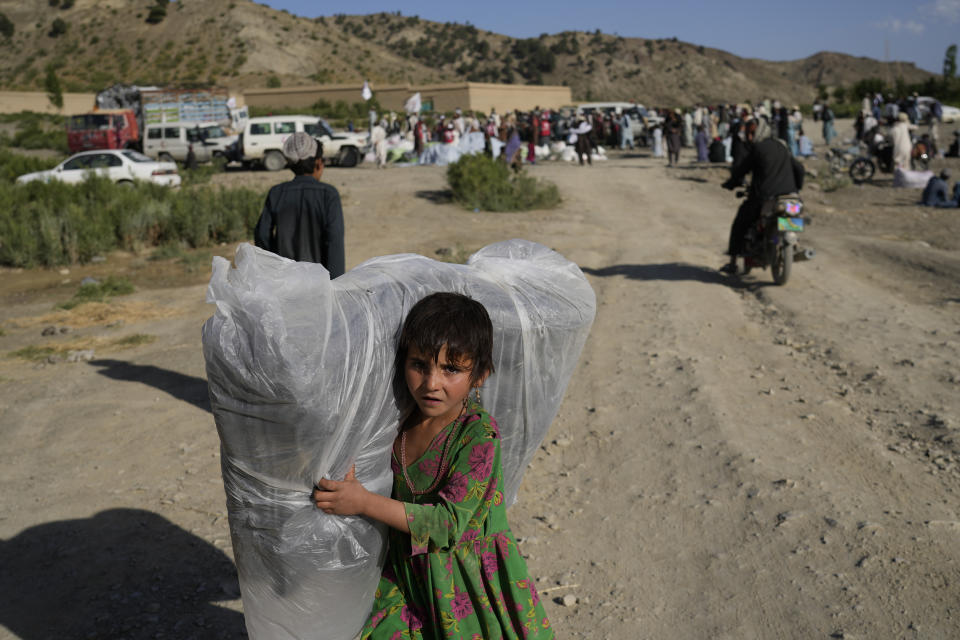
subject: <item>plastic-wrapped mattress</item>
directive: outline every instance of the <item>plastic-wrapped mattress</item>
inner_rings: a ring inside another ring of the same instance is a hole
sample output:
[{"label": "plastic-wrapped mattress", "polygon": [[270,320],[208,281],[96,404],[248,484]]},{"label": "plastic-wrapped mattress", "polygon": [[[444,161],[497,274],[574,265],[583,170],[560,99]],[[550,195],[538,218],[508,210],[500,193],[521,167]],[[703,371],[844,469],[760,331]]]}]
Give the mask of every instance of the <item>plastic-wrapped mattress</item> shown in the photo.
[{"label": "plastic-wrapped mattress", "polygon": [[409,253],[368,260],[332,282],[321,264],[294,262],[246,244],[237,249],[236,268],[216,257],[207,299],[218,307],[202,330],[212,408],[221,440],[222,466],[233,546],[249,634],[253,638],[350,640],[366,619],[382,566],[385,539],[382,525],[361,517],[330,516],[316,509],[309,500],[310,490],[321,477],[341,479],[354,463],[357,477],[368,489],[388,496],[391,488],[390,450],[406,400],[394,374],[395,345],[402,322],[414,302],[435,291],[457,291],[484,303],[494,325],[494,363],[496,370],[482,388],[483,405],[500,423],[506,501],[513,503],[523,473],[554,418],[594,318],[596,297],[577,266],[544,246],[520,239],[493,244],[474,254],[466,265],[447,264]]}]

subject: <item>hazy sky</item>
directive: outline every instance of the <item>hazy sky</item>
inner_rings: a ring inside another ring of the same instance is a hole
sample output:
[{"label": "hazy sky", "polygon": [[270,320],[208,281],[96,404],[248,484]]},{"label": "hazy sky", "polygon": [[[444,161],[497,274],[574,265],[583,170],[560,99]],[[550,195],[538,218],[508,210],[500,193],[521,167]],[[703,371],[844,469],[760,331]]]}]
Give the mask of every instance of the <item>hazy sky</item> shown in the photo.
[{"label": "hazy sky", "polygon": [[331,10],[330,4],[304,0],[266,0],[267,5],[309,18],[340,12],[355,14],[402,11],[405,16],[414,15],[440,22],[471,23],[479,28],[514,37],[530,37],[567,30],[601,31],[628,37],[658,38],[675,36],[685,41],[726,50],[739,56],[778,60],[798,59],[825,50],[875,58],[913,62],[923,68],[940,74],[946,47],[960,41],[960,0],[815,0],[752,2],[741,0],[722,0],[718,2],[675,0],[648,3],[613,0],[523,2],[498,0],[429,2],[421,1],[352,0],[348,9]]}]

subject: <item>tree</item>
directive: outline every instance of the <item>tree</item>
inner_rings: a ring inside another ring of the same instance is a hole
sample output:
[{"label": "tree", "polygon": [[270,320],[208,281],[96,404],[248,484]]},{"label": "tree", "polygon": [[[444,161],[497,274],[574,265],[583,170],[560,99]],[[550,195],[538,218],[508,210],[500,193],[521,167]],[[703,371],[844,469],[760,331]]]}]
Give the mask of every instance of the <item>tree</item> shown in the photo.
[{"label": "tree", "polygon": [[944,80],[948,82],[955,77],[957,69],[956,57],[957,51],[957,44],[951,44],[946,51],[943,66],[943,72]]},{"label": "tree", "polygon": [[58,111],[62,109],[63,105],[63,98],[61,84],[56,73],[56,69],[53,64],[47,65],[44,87],[50,102]]},{"label": "tree", "polygon": [[69,26],[67,22],[60,18],[55,18],[51,25],[51,29],[48,35],[55,38],[66,33]]},{"label": "tree", "polygon": [[15,31],[15,26],[5,14],[0,13],[0,32],[4,37],[8,38],[12,37]]},{"label": "tree", "polygon": [[856,82],[850,90],[851,96],[861,98],[865,95],[873,96],[878,93],[886,93],[886,86],[883,80],[878,78],[867,78]]},{"label": "tree", "polygon": [[156,24],[162,21],[166,17],[168,0],[156,0],[156,3],[150,7],[146,21],[147,23]]}]

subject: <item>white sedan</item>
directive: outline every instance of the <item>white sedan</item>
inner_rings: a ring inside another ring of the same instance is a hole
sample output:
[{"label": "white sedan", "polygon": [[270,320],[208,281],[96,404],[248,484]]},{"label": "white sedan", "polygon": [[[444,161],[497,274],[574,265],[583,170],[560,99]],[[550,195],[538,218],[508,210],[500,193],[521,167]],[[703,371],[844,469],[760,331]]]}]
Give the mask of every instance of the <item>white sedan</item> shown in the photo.
[{"label": "white sedan", "polygon": [[33,181],[49,182],[55,180],[70,184],[80,183],[92,174],[103,176],[119,184],[133,185],[135,180],[142,180],[173,187],[179,186],[181,181],[176,164],[171,162],[158,162],[134,150],[96,150],[77,153],[50,170],[21,175],[15,180],[19,185]]},{"label": "white sedan", "polygon": [[[920,123],[925,124],[929,122],[929,118],[931,107],[935,100],[934,98],[926,96],[921,96],[917,98],[917,104]],[[951,105],[941,104],[942,112],[942,123],[955,123],[960,121],[960,109]]]}]

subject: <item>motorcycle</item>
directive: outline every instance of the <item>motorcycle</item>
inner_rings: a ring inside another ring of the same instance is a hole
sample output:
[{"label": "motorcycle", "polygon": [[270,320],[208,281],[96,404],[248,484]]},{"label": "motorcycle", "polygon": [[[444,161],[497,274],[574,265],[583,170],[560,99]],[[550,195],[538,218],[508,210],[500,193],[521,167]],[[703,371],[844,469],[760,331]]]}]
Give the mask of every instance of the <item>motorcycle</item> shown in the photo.
[{"label": "motorcycle", "polygon": [[[871,148],[867,145],[861,145],[867,150],[864,154],[854,159],[849,166],[849,176],[856,185],[871,180],[878,168],[885,173],[893,173],[895,168],[893,164],[893,144],[885,137]],[[927,170],[933,154],[933,145],[926,133],[914,142],[911,151],[911,170]]]},{"label": "motorcycle", "polygon": [[[804,204],[798,194],[788,194],[771,199],[764,203],[761,213],[756,224],[748,230],[745,239],[745,255],[737,258],[737,275],[748,275],[753,268],[770,268],[775,284],[785,286],[790,276],[793,263],[812,259],[815,254],[813,249],[800,247],[798,235],[811,223],[811,219],[801,216]],[[745,196],[746,191],[739,191],[735,194],[740,198]]]}]

